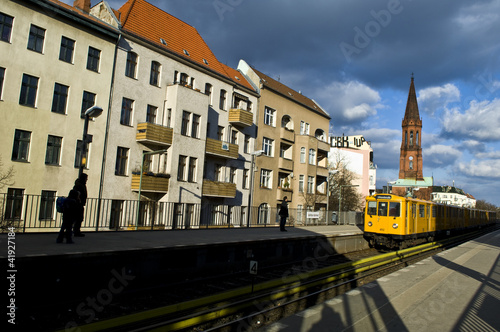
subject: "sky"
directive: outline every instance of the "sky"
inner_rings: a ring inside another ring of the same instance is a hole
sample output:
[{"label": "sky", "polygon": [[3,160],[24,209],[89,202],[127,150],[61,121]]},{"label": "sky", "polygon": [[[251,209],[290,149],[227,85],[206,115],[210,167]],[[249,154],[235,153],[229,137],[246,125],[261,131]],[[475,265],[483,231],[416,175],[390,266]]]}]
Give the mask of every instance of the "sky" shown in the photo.
[{"label": "sky", "polygon": [[[372,145],[377,172],[377,189],[397,179],[402,132],[401,127],[413,73],[420,114],[422,121],[423,176],[434,177],[435,185],[454,185],[478,199],[500,206],[500,38],[500,0],[440,0],[358,0],[354,1],[328,0],[149,0],[152,4],[195,27],[220,61],[235,69],[242,58],[253,67],[319,103],[331,115],[330,136],[363,135]],[[125,1],[110,0],[111,7],[118,9]],[[92,5],[100,2],[92,0]]]}]

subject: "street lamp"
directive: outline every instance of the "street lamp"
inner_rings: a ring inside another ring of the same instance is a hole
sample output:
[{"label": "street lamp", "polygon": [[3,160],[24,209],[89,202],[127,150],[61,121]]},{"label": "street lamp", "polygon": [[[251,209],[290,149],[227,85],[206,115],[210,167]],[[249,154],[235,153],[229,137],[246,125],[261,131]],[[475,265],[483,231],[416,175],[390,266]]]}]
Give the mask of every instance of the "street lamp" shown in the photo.
[{"label": "street lamp", "polygon": [[[339,225],[340,223],[340,215],[341,211],[342,193],[342,188],[345,187],[357,187],[360,185],[340,185],[339,188],[339,206],[338,221]],[[344,224],[345,222],[345,217],[344,219]]]},{"label": "street lamp", "polygon": [[247,227],[250,227],[251,217],[252,211],[253,197],[254,185],[255,169],[254,171],[255,165],[255,158],[261,155],[266,151],[262,150],[259,150],[252,153],[251,154],[251,168],[250,173],[251,171],[250,178],[250,188],[248,205],[249,209],[248,214]]},{"label": "street lamp", "polygon": [[89,118],[96,118],[102,114],[103,110],[100,106],[92,106],[85,111],[84,116],[85,116],[84,121],[84,127],[82,141],[82,146],[80,158],[79,173],[79,177],[83,172],[84,163],[87,163],[86,157],[87,151],[87,143],[91,143],[93,141],[88,138],[88,133],[87,135],[88,130]]}]

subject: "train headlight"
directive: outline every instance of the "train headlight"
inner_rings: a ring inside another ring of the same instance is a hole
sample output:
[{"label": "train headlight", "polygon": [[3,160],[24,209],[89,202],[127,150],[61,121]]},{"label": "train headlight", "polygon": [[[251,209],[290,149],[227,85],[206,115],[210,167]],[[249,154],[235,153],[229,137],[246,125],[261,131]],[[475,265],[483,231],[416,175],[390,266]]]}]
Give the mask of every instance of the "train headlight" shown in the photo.
[{"label": "train headlight", "polygon": [[372,221],[368,222],[368,226],[371,227],[372,226],[372,222],[370,222]]},{"label": "train headlight", "polygon": [[395,229],[397,229],[398,228],[398,224],[396,223],[395,223],[391,226]]}]

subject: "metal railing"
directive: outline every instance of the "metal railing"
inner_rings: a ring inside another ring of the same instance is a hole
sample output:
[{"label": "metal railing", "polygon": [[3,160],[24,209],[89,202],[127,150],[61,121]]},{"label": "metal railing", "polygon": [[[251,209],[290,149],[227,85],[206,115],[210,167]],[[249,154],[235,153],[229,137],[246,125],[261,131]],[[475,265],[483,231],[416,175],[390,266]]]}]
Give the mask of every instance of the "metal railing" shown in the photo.
[{"label": "metal railing", "polygon": [[[241,206],[219,205],[207,203],[197,204],[147,201],[106,199],[89,198],[86,203],[83,222],[81,227],[83,231],[115,231],[138,230],[162,230],[239,227],[275,227],[279,226],[278,208],[253,207]],[[54,232],[59,231],[62,221],[62,213],[56,212],[56,201],[57,197],[25,194],[19,195],[0,194],[0,229],[5,232],[9,227],[14,227],[17,232]],[[332,211],[320,211],[319,218],[307,218],[307,210],[289,209],[288,226],[303,226],[345,224],[359,224],[359,213],[351,212],[345,212],[341,223],[332,222]],[[251,217],[249,221],[249,212]]]}]

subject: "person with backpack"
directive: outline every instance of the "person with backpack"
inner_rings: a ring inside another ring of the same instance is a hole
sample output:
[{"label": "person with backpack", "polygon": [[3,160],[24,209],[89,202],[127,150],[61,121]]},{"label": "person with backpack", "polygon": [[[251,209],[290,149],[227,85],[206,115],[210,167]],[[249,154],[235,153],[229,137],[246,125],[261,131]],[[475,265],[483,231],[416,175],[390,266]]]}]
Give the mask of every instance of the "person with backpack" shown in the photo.
[{"label": "person with backpack", "polygon": [[60,231],[56,240],[56,243],[63,243],[63,239],[66,238],[66,243],[70,244],[74,243],[72,239],[72,227],[74,222],[78,219],[80,202],[79,196],[79,192],[75,190],[71,190],[68,196],[62,202],[62,209],[63,219]]},{"label": "person with backpack", "polygon": [[80,228],[84,218],[84,209],[86,204],[87,196],[87,189],[86,185],[87,179],[87,174],[83,173],[75,180],[73,189],[79,192],[80,196],[78,216],[77,220],[75,220],[73,228],[74,236],[77,237],[83,237],[86,236],[82,233]]}]

